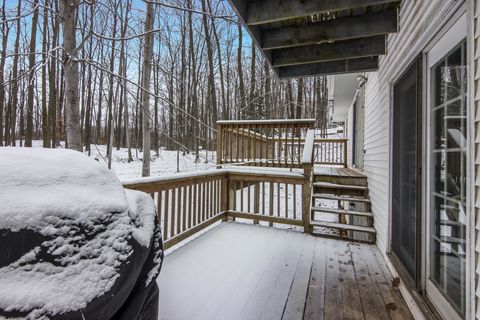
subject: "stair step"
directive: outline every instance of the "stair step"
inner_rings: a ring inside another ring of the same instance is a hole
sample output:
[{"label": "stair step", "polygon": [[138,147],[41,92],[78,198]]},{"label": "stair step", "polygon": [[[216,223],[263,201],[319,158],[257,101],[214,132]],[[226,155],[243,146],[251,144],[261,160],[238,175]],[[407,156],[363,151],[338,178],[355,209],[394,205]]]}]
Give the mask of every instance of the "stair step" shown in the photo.
[{"label": "stair step", "polygon": [[322,199],[335,200],[345,201],[356,202],[361,202],[370,203],[370,200],[366,198],[355,197],[341,196],[332,195],[328,194],[316,193],[311,196],[314,198],[318,198]]},{"label": "stair step", "polygon": [[318,187],[334,189],[341,189],[360,190],[365,190],[369,189],[365,186],[351,185],[340,184],[325,182],[317,182],[313,183],[314,188],[315,187]]},{"label": "stair step", "polygon": [[367,178],[340,176],[332,176],[314,175],[313,177],[313,181],[316,182],[325,182],[343,184],[366,186],[367,184]]},{"label": "stair step", "polygon": [[367,233],[376,234],[376,232],[374,228],[373,227],[359,226],[347,224],[338,223],[322,221],[311,221],[311,225],[315,227],[325,227],[329,228],[345,230],[350,231],[363,232]]},{"label": "stair step", "polygon": [[321,212],[338,214],[342,214],[358,216],[367,217],[372,217],[374,216],[370,212],[366,212],[351,210],[340,209],[334,208],[320,207],[316,206],[312,206],[311,210],[317,212]]}]

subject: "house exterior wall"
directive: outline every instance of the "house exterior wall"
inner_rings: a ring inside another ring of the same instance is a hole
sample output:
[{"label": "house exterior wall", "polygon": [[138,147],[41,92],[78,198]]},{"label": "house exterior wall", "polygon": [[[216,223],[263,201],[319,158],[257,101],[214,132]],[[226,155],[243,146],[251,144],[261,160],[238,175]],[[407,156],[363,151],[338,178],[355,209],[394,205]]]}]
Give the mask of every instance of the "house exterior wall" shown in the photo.
[{"label": "house exterior wall", "polygon": [[[434,42],[436,35],[463,1],[417,1],[407,0],[402,2],[399,18],[399,32],[388,36],[387,55],[381,57],[378,72],[367,74],[368,80],[365,87],[365,123],[364,142],[365,146],[364,165],[364,172],[368,177],[369,192],[374,218],[374,226],[377,231],[377,245],[383,253],[390,251],[390,237],[391,167],[391,138],[392,86],[414,60],[418,56],[426,51],[429,44]],[[470,50],[470,99],[468,104],[471,109],[470,130],[471,143],[470,174],[467,178],[471,184],[469,211],[474,215],[469,222],[476,227],[467,238],[471,246],[471,257],[467,263],[467,282],[472,283],[467,293],[468,304],[467,319],[480,319],[480,0],[468,0],[463,2],[467,7],[467,16],[469,28],[467,39]]]},{"label": "house exterior wall", "polygon": [[364,157],[364,172],[368,177],[369,192],[374,218],[374,226],[377,231],[377,245],[384,252],[389,252],[390,188],[390,160],[391,112],[392,108],[391,97],[391,89],[392,85],[422,51],[458,3],[454,1],[427,0],[419,1],[402,1],[399,17],[399,33],[388,35],[387,54],[380,59],[378,71],[366,74],[368,79],[365,85],[365,120],[364,143],[365,152]]}]

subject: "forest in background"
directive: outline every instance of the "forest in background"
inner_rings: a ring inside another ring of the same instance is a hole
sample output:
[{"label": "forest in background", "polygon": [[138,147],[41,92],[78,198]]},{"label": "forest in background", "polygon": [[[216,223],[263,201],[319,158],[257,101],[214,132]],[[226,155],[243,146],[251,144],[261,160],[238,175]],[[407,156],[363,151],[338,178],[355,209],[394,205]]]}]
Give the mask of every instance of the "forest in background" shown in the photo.
[{"label": "forest in background", "polygon": [[[155,0],[25,0],[11,1],[1,0],[0,109],[0,145],[19,145],[29,147],[35,139],[43,140],[43,147],[54,148],[63,140],[67,147],[90,153],[91,144],[103,144],[107,146],[107,157],[111,163],[111,149],[123,147],[128,148],[130,161],[132,147],[143,150],[144,145],[150,145],[144,152],[144,165],[149,167],[149,150],[158,151],[160,146],[175,150],[198,153],[200,149],[214,150],[216,120],[242,119],[316,118],[318,128],[326,128],[328,96],[327,78],[323,76],[301,79],[279,80],[242,25],[226,0],[177,0],[164,2]],[[145,167],[143,175],[150,175]]]}]

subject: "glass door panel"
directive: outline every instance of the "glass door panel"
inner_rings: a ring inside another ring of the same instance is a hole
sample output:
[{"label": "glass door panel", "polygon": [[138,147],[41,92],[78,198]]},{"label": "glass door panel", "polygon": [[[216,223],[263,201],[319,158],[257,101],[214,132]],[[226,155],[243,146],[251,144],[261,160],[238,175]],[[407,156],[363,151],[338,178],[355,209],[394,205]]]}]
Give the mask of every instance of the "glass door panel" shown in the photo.
[{"label": "glass door panel", "polygon": [[466,175],[467,139],[467,114],[466,110],[467,98],[466,41],[464,41],[451,51],[430,69],[432,93],[431,118],[431,140],[430,157],[431,161],[430,200],[430,279],[436,287],[460,315],[465,315],[466,271]]},{"label": "glass door panel", "polygon": [[392,251],[414,283],[417,278],[418,246],[418,221],[419,215],[417,214],[420,190],[418,176],[420,151],[418,129],[420,118],[419,110],[421,110],[418,95],[421,91],[419,77],[420,64],[418,59],[394,85],[392,160]]}]

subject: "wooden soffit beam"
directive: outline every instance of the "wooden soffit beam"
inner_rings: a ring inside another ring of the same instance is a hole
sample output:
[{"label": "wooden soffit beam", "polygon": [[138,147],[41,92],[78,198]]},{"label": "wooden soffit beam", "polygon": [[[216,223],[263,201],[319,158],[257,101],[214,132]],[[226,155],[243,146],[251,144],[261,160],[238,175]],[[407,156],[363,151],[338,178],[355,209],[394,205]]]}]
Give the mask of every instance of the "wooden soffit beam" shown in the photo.
[{"label": "wooden soffit beam", "polygon": [[248,2],[246,10],[246,23],[249,25],[256,25],[297,18],[312,15],[349,9],[353,9],[362,7],[380,5],[399,2],[399,0],[305,0],[301,1],[297,0],[256,0]]},{"label": "wooden soffit beam", "polygon": [[324,62],[306,64],[281,67],[275,68],[279,78],[290,78],[308,76],[326,75],[350,73],[367,72],[378,70],[378,56],[374,57],[360,58],[353,59],[339,60]]},{"label": "wooden soffit beam", "polygon": [[281,28],[266,29],[261,31],[261,36],[260,43],[263,50],[277,49],[284,48],[316,44],[327,42],[374,36],[397,32],[397,9],[393,8],[377,12],[372,12],[356,16],[351,16],[330,20],[296,26]]},{"label": "wooden soffit beam", "polygon": [[272,66],[277,67],[311,63],[338,60],[342,60],[382,55],[386,53],[386,46],[385,35],[364,38],[360,38],[348,40],[304,46],[272,50]]}]

